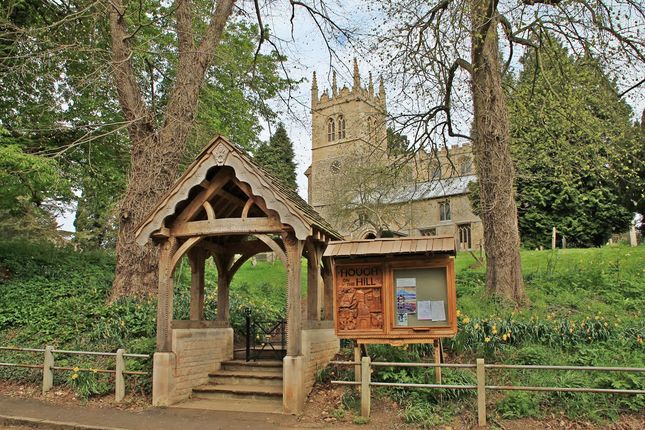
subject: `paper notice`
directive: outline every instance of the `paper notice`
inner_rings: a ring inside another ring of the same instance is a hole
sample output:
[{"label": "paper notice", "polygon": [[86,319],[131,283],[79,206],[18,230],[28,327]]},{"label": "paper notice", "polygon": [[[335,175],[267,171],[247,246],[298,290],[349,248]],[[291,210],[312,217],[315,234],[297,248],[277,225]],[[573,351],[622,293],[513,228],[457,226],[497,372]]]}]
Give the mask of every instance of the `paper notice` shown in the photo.
[{"label": "paper notice", "polygon": [[397,325],[400,326],[408,326],[408,314],[406,313],[400,313],[398,314],[398,318]]},{"label": "paper notice", "polygon": [[416,287],[416,278],[397,278],[396,281],[396,287]]},{"label": "paper notice", "polygon": [[445,321],[446,319],[444,301],[430,301],[431,313],[431,320],[436,321]]},{"label": "paper notice", "polygon": [[432,310],[431,301],[417,301],[417,319],[420,320],[432,320]]}]

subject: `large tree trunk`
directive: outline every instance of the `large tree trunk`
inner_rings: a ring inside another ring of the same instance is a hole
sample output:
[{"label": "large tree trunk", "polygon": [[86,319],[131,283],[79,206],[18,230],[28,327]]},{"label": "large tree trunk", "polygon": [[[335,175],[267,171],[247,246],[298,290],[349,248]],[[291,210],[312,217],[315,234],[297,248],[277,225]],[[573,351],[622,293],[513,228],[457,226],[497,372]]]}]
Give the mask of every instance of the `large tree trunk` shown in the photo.
[{"label": "large tree trunk", "polygon": [[131,45],[133,38],[129,31],[125,14],[127,10],[121,0],[111,0],[109,10],[112,46],[112,65],[119,100],[124,116],[129,123],[128,130],[131,142],[131,169],[126,192],[120,204],[120,225],[116,249],[117,254],[116,271],[111,300],[124,296],[151,296],[156,291],[158,282],[158,250],[150,243],[142,248],[136,244],[134,234],[138,226],[158,201],[169,189],[178,175],[178,168],[185,151],[196,114],[199,94],[206,72],[221,38],[226,23],[231,14],[235,0],[219,0],[200,42],[196,43],[193,27],[193,6],[191,0],[178,0],[174,2],[179,56],[174,85],[164,112],[164,121],[161,127],[156,125],[153,114],[145,104],[133,66]]},{"label": "large tree trunk", "polygon": [[508,112],[502,86],[497,30],[497,14],[495,0],[473,0],[471,12],[472,26],[472,88],[474,112],[474,124],[473,128],[474,150],[480,189],[481,214],[484,230],[484,246],[487,258],[487,276],[486,285],[488,291],[512,300],[519,304],[525,300],[525,295],[521,270],[520,247],[514,184],[514,171],[509,144],[510,140]]}]

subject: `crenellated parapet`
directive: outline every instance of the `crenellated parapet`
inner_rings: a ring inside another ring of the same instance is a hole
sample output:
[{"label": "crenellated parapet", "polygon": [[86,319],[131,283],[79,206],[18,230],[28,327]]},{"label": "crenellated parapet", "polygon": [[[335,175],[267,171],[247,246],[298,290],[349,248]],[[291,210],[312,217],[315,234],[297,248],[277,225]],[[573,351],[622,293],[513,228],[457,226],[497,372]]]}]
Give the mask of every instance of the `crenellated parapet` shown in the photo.
[{"label": "crenellated parapet", "polygon": [[379,78],[379,91],[375,94],[373,79],[370,71],[368,78],[368,84],[365,88],[361,84],[361,78],[358,66],[358,62],[355,58],[353,61],[353,82],[351,87],[345,85],[339,88],[337,82],[337,76],[336,71],[333,71],[332,78],[332,85],[330,89],[324,89],[320,95],[319,94],[317,79],[315,71],[313,74],[311,103],[312,109],[318,109],[327,107],[333,104],[354,101],[360,101],[367,102],[375,108],[385,111],[385,91],[383,79]]}]

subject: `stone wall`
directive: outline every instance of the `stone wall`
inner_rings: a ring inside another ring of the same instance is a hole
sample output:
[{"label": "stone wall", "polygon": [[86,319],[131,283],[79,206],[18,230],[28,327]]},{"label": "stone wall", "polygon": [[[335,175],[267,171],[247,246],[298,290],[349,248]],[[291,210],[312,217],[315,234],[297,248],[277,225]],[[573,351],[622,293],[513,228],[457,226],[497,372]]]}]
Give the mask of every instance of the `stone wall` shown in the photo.
[{"label": "stone wall", "polygon": [[221,362],[233,358],[233,328],[201,328],[197,329],[172,329],[172,353],[156,353],[154,359],[153,382],[153,406],[167,406],[186,399],[190,396],[193,387],[204,384],[208,382],[208,374],[219,369]]},{"label": "stone wall", "polygon": [[336,337],[333,326],[332,328],[303,329],[302,334],[302,351],[304,358],[304,394],[306,395],[310,392],[314,385],[317,372],[327,366],[328,362],[338,353],[340,346],[340,340]]}]

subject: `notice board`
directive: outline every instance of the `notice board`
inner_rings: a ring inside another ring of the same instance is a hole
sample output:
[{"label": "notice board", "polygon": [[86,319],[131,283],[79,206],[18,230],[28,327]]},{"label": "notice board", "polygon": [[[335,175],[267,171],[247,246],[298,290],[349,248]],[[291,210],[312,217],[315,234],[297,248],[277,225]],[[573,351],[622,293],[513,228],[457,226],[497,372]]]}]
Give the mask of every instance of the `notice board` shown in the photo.
[{"label": "notice board", "polygon": [[376,258],[353,261],[346,259],[334,260],[334,307],[337,335],[342,338],[359,340],[363,343],[390,343],[394,344],[427,342],[437,338],[454,336],[457,330],[456,311],[456,291],[454,265],[454,258],[447,256],[440,256],[431,258]]}]

